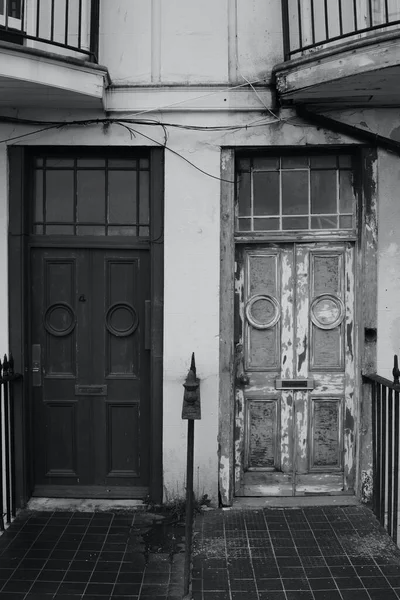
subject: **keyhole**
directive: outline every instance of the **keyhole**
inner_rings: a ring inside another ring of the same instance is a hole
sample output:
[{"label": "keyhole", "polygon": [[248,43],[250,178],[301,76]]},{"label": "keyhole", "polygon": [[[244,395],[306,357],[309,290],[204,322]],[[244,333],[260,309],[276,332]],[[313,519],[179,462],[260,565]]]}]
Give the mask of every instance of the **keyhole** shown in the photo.
[{"label": "keyhole", "polygon": [[81,302],[86,302],[86,298],[85,295],[81,294],[83,295],[80,295],[79,300]]}]

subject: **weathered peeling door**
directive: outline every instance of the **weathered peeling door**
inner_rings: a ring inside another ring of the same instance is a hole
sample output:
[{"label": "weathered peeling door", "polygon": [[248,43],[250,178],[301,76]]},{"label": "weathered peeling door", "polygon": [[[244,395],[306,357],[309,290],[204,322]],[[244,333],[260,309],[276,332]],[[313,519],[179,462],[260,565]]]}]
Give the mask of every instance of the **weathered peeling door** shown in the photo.
[{"label": "weathered peeling door", "polygon": [[352,243],[298,243],[268,244],[237,247],[236,295],[237,299],[236,330],[236,404],[235,475],[236,495],[260,496],[351,493],[354,486],[354,251]]},{"label": "weathered peeling door", "polygon": [[146,301],[150,296],[149,252],[144,250],[61,248],[33,248],[31,257],[32,293],[31,305],[32,375],[33,416],[35,451],[35,495],[49,496],[98,497],[142,497],[148,492],[149,474],[149,355],[146,348]]}]

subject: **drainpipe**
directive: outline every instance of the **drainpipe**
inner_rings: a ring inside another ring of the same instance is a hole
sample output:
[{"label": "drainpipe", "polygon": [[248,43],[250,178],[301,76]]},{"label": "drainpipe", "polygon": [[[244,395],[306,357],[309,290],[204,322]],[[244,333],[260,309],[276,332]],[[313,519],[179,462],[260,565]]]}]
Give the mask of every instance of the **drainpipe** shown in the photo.
[{"label": "drainpipe", "polygon": [[350,136],[374,146],[375,147],[379,147],[396,154],[400,156],[400,142],[379,134],[371,132],[322,114],[313,112],[302,106],[296,106],[296,112],[299,117],[316,125],[336,132]]}]

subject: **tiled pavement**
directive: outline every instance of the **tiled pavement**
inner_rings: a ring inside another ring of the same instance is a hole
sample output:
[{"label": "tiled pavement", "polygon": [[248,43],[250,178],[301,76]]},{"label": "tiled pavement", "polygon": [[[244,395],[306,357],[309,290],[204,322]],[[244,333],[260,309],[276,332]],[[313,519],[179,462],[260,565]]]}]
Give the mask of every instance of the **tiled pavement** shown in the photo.
[{"label": "tiled pavement", "polygon": [[143,538],[152,522],[151,515],[141,512],[131,513],[43,512],[27,513],[21,515],[0,538],[0,600],[48,600],[53,597],[59,600],[137,600],[141,599],[168,600],[181,600],[182,594],[183,554],[161,553],[147,554]]},{"label": "tiled pavement", "polygon": [[193,565],[193,600],[394,600],[400,598],[400,552],[367,508],[360,506],[298,508],[297,509],[219,510],[206,513],[196,519],[196,532]]}]

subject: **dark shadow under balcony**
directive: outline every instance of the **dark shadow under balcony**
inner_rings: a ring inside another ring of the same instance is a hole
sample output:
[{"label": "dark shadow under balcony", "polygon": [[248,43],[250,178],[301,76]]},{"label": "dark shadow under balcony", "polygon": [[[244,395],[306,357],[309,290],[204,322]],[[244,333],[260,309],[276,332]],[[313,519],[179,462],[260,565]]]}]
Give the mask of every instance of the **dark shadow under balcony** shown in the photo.
[{"label": "dark shadow under balcony", "polygon": [[0,108],[46,107],[51,108],[102,108],[103,104],[104,88],[108,80],[107,69],[97,66],[100,10],[100,0],[0,0]]},{"label": "dark shadow under balcony", "polygon": [[279,99],[283,105],[304,104],[334,107],[353,106],[377,107],[398,105],[400,100],[400,2],[396,0],[282,0],[282,8],[285,62],[276,66],[274,72]]}]

